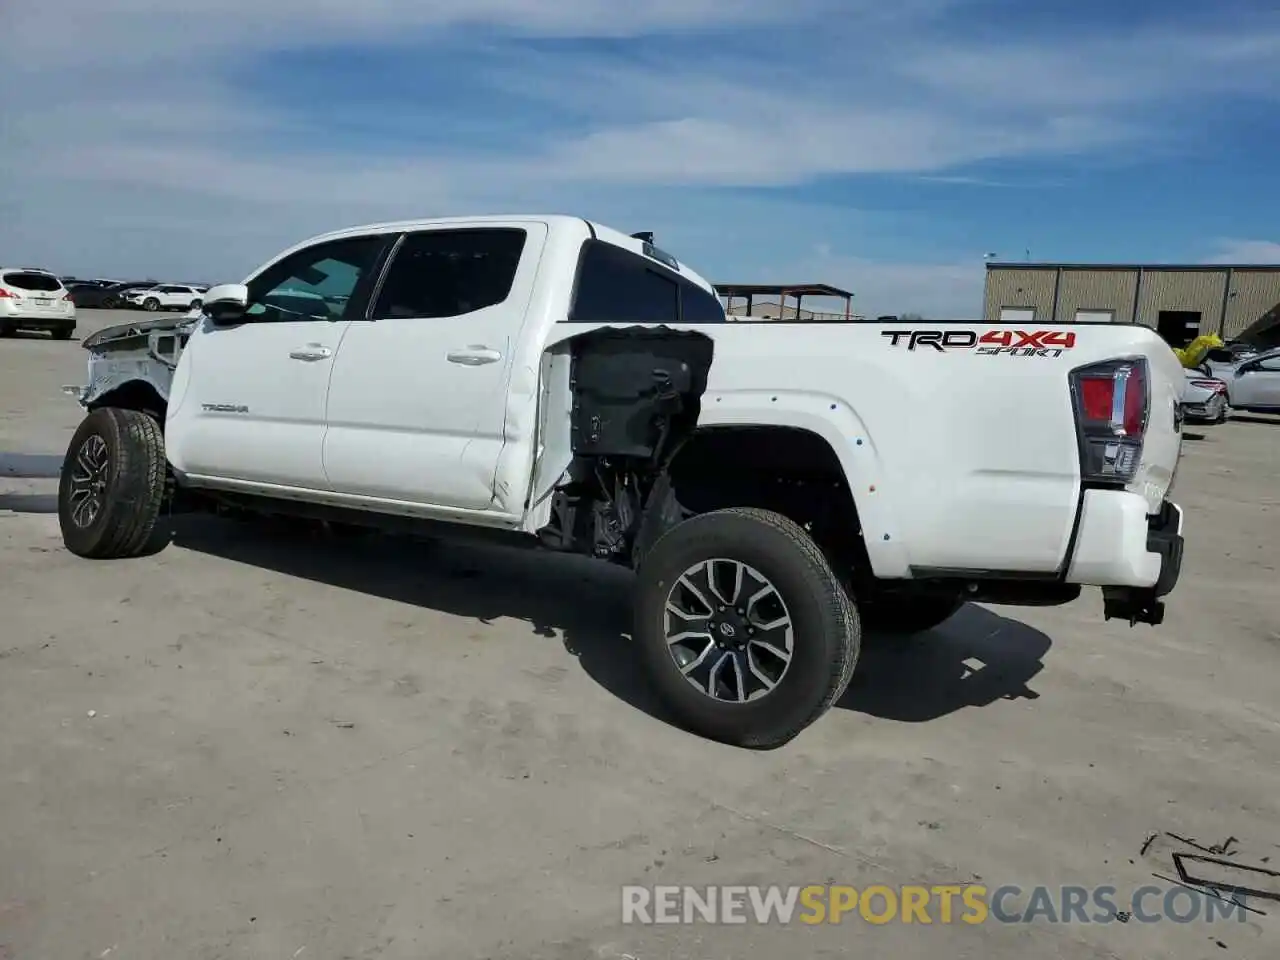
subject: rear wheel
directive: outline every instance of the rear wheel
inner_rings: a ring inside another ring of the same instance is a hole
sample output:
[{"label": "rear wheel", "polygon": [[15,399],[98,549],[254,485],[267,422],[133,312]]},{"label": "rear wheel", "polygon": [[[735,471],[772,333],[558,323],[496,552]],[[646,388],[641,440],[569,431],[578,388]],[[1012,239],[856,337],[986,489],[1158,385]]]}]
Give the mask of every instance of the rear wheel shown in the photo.
[{"label": "rear wheel", "polygon": [[67,340],[72,338],[75,332],[75,327],[74,325],[55,328],[50,332],[53,339],[62,340]]},{"label": "rear wheel", "polygon": [[164,497],[166,466],[163,437],[158,422],[143,412],[109,407],[91,411],[74,434],[64,461],[59,486],[58,509],[61,532],[67,549],[79,556],[98,559],[133,557],[145,552],[152,537]]},{"label": "rear wheel", "polygon": [[202,306],[202,299],[195,299],[190,302],[189,309],[192,310],[199,310]]},{"label": "rear wheel", "polygon": [[119,304],[118,299],[113,295],[108,295],[102,299],[101,304],[102,308],[107,309],[115,309]]},{"label": "rear wheel", "polygon": [[651,682],[676,719],[691,731],[718,741],[754,748],[776,747],[788,742],[830,708],[847,687],[857,662],[861,635],[858,613],[820,550],[806,531],[782,515],[754,508],[735,508],[700,515],[682,522],[663,535],[645,555],[638,570],[633,635]]}]

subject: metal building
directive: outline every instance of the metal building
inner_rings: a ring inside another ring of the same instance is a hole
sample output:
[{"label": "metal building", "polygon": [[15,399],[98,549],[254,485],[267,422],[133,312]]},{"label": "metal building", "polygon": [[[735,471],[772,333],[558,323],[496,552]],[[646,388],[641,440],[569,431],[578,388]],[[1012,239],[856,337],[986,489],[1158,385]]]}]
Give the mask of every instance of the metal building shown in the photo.
[{"label": "metal building", "polygon": [[1227,340],[1236,337],[1266,314],[1280,307],[1280,265],[1186,265],[987,263],[983,317],[988,321],[1037,322],[1108,321],[1139,322],[1157,329],[1173,345],[1182,345],[1199,334],[1216,334]]}]

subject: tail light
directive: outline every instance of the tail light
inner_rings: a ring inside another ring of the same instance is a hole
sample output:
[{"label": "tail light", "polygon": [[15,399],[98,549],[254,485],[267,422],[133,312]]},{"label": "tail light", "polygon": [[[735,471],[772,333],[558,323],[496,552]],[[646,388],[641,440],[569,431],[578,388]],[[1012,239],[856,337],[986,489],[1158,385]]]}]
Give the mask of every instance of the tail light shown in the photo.
[{"label": "tail light", "polygon": [[1141,456],[1149,409],[1149,379],[1146,359],[1132,358],[1094,364],[1076,369],[1070,375],[1073,401],[1080,444],[1082,480],[1095,482],[1126,483],[1135,475]]},{"label": "tail light", "polygon": [[4,288],[0,288],[0,299],[20,299],[17,295]]},{"label": "tail light", "polygon": [[1228,389],[1227,384],[1220,380],[1194,380],[1190,381],[1191,385],[1201,389],[1209,390],[1214,393],[1226,393]]}]

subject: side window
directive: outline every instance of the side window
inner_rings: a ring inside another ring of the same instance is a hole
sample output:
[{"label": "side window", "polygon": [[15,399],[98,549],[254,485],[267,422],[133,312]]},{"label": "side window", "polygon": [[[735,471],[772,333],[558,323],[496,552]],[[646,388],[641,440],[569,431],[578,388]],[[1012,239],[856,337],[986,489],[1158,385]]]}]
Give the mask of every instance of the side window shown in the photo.
[{"label": "side window", "polygon": [[246,313],[246,320],[261,322],[350,319],[347,315],[348,306],[360,282],[367,278],[377,263],[387,237],[371,236],[325,242],[299,251],[270,267],[249,282],[249,307]]},{"label": "side window", "polygon": [[664,324],[677,322],[679,317],[679,288],[675,280],[661,267],[649,264],[644,258],[616,246],[598,241],[588,241],[580,263],[575,300],[568,318],[573,322],[628,324]]},{"label": "side window", "polygon": [[1265,371],[1272,372],[1280,371],[1280,356],[1274,357],[1266,358],[1259,362],[1258,369]]},{"label": "side window", "polygon": [[510,295],[527,238],[526,230],[514,228],[469,228],[465,229],[426,231],[408,234],[396,252],[372,313],[374,319],[458,317],[504,303]]},{"label": "side window", "polygon": [[682,290],[681,305],[681,320],[685,323],[721,323],[726,322],[725,310],[717,298],[700,287],[686,280],[681,285]]}]

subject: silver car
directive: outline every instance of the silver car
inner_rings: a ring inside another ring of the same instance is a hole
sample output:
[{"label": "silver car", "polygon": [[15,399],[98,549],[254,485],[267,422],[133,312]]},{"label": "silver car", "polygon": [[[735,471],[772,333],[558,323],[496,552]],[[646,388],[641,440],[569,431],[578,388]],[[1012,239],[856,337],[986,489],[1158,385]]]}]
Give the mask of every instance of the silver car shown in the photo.
[{"label": "silver car", "polygon": [[[1198,372],[1207,378],[1223,381],[1227,386],[1227,402],[1232,409],[1254,412],[1280,413],[1280,347],[1257,352],[1242,350],[1228,352],[1215,350],[1198,368]],[[1184,393],[1184,404],[1190,398]]]},{"label": "silver car", "polygon": [[1184,417],[1189,421],[1199,421],[1213,423],[1221,423],[1228,418],[1230,411],[1228,396],[1228,384],[1222,380],[1206,376],[1201,369],[1187,369],[1185,373],[1185,381],[1180,403]]}]

